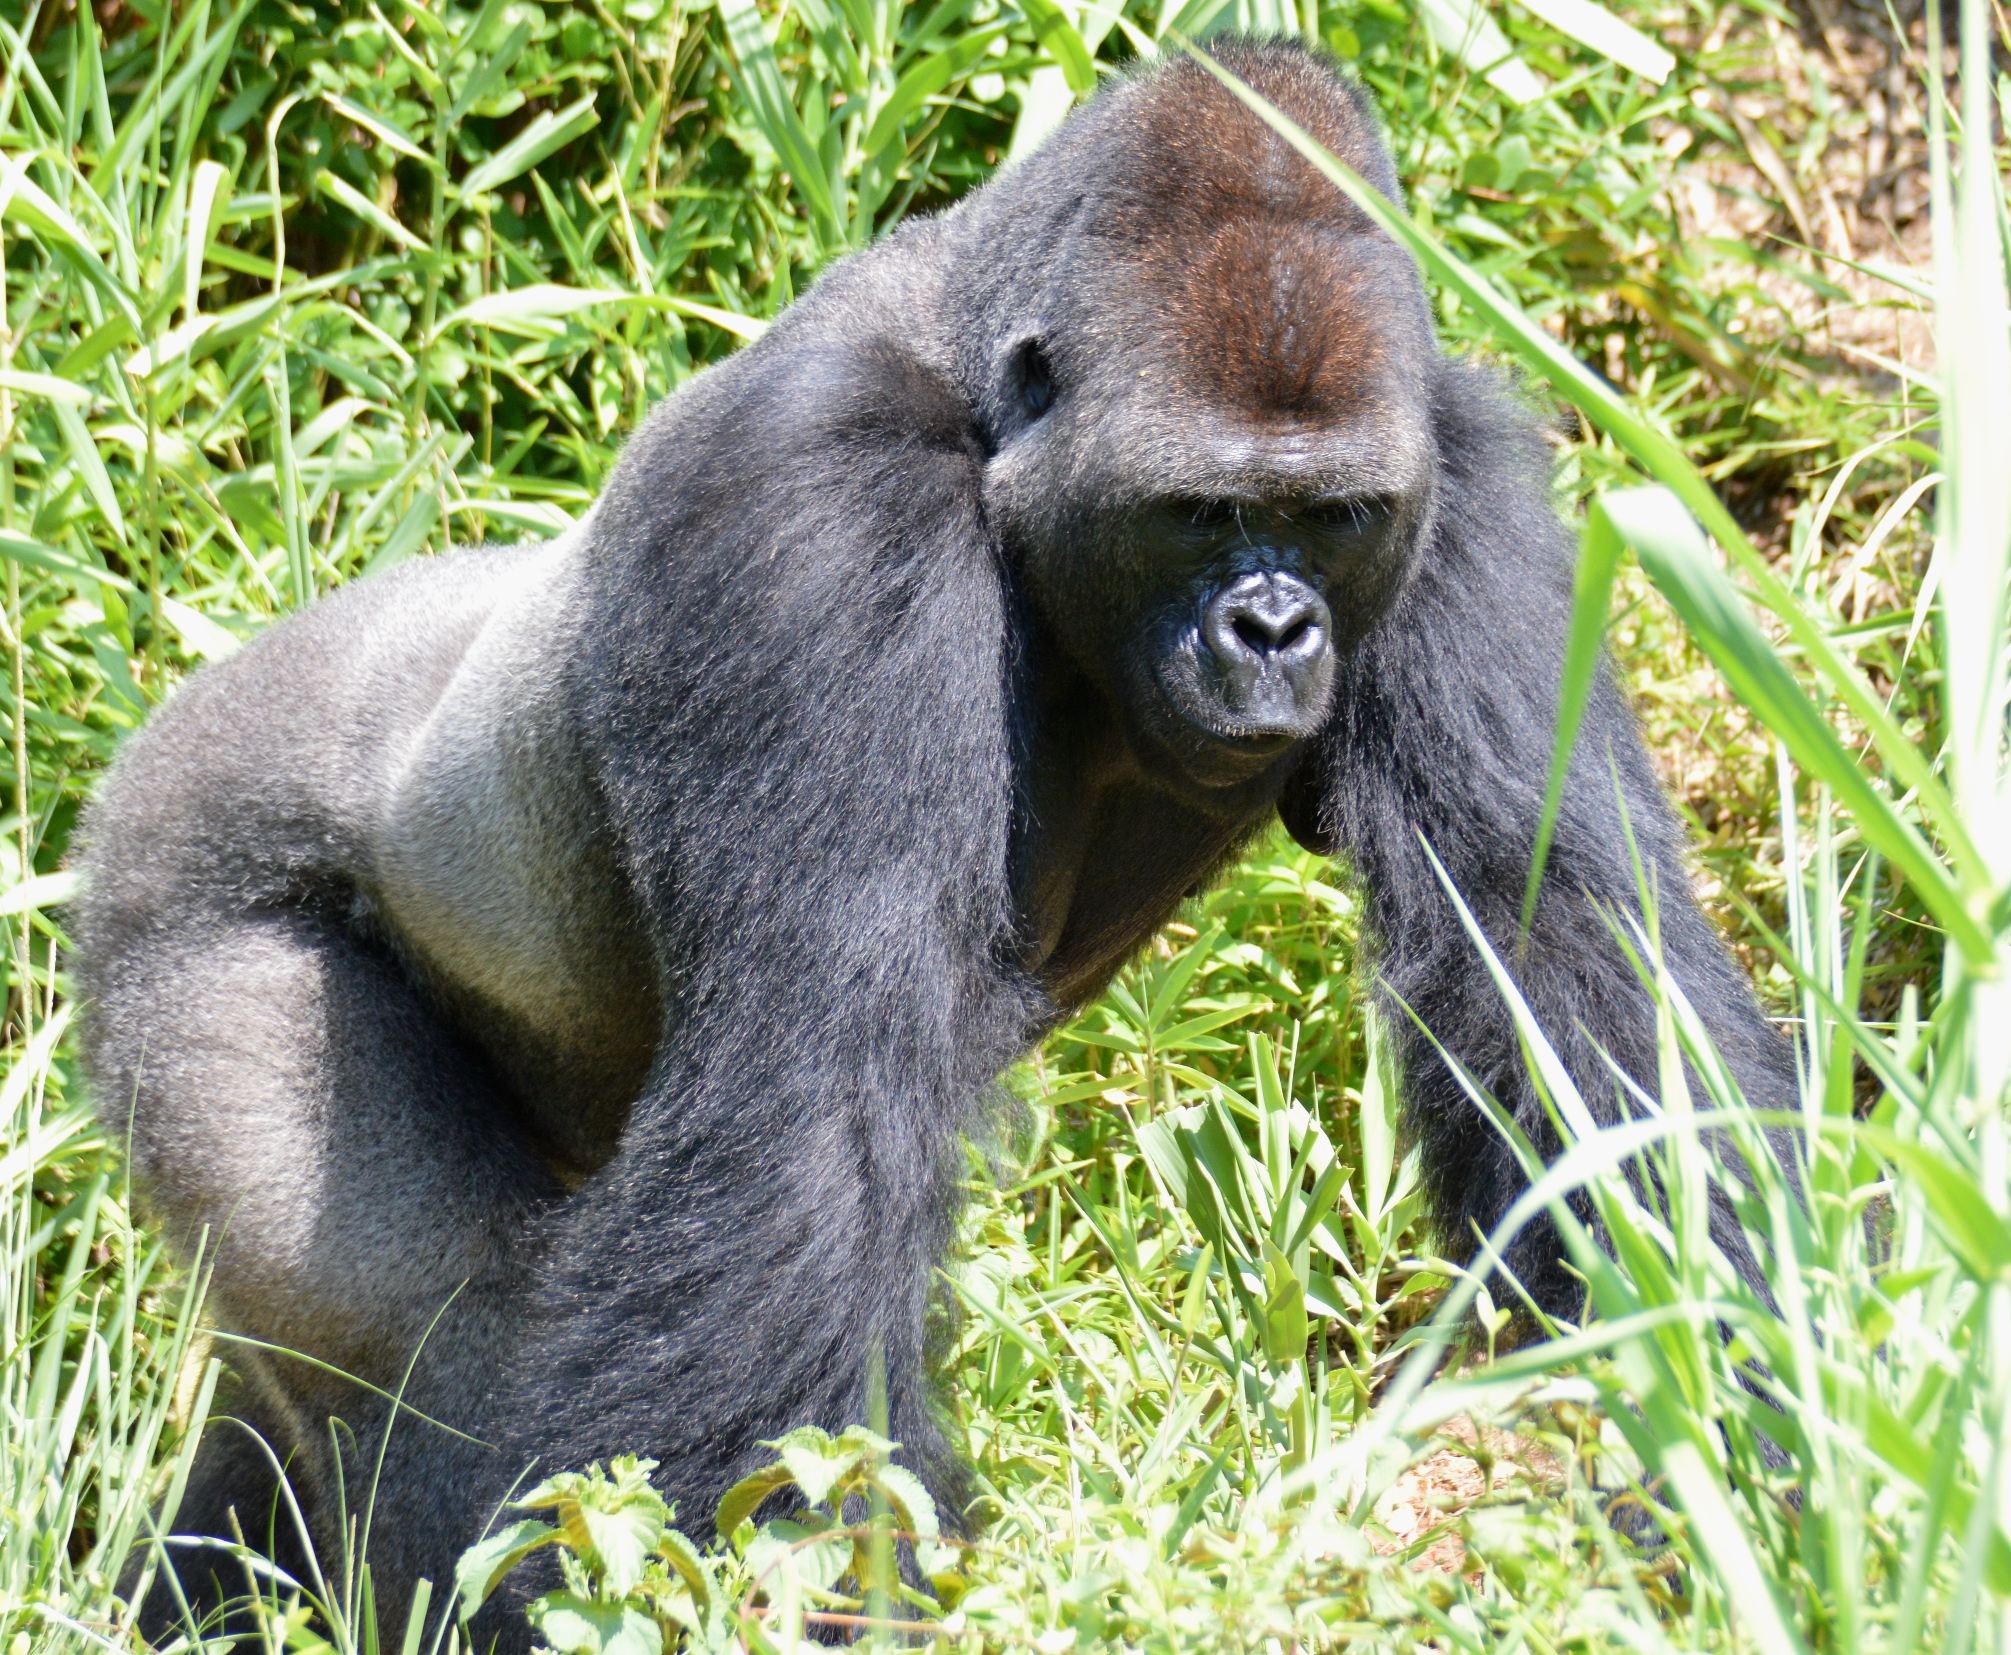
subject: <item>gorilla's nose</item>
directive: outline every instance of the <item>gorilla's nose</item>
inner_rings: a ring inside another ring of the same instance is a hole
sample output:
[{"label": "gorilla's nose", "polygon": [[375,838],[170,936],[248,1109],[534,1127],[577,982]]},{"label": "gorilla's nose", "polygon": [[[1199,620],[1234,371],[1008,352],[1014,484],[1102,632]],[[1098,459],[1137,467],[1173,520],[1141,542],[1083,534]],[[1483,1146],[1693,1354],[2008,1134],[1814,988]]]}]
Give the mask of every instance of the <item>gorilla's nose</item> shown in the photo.
[{"label": "gorilla's nose", "polygon": [[1298,576],[1279,570],[1242,575],[1221,589],[1206,606],[1202,632],[1223,676],[1226,698],[1238,714],[1257,721],[1292,726],[1324,698],[1330,673],[1331,614],[1323,598]]}]

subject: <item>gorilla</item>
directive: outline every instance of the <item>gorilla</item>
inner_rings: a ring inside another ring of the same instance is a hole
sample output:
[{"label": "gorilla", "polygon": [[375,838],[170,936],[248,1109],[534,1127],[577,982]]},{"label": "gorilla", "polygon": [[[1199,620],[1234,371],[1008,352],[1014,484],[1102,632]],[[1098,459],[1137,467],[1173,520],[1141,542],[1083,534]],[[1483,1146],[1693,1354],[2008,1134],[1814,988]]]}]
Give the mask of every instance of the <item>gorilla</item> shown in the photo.
[{"label": "gorilla", "polygon": [[[1607,921],[1638,903],[1630,836],[1660,889],[1666,953],[1756,1105],[1792,1097],[1792,1056],[1688,894],[1679,833],[1620,694],[1597,689],[1529,937],[1517,927],[1551,749],[1573,550],[1550,504],[1542,433],[1495,381],[1444,357],[1411,259],[1191,60],[1145,69],[1088,103],[1035,155],[952,208],[838,262],[756,343],[696,377],[637,430],[593,510],[554,542],[418,560],[334,594],[188,682],[127,747],[90,813],[76,937],[93,1084],[155,1220],[184,1244],[208,1227],[213,1321],[233,1335],[234,1411],[284,1460],[325,1558],[365,1502],[379,1611],[395,1625],[419,1576],[442,1584],[519,1474],[640,1451],[690,1523],[787,1427],[863,1421],[875,1347],[903,1455],[954,1509],[960,1464],[934,1407],[923,1327],[957,1219],[964,1144],[986,1129],[999,1072],[1098,991],[1182,901],[1272,819],[1354,871],[1399,1029],[1419,1023],[1553,1149],[1509,1016],[1425,853],[1439,855],[1589,1095],[1622,1112],[1601,1049],[1638,1076],[1654,1075],[1654,1013]],[[1517,1163],[1427,1038],[1403,1039],[1406,1104],[1449,1246],[1494,1222],[1524,1185]],[[1394,166],[1362,94],[1300,47],[1229,42],[1223,60],[1394,200]],[[176,1526],[192,1534],[269,1533],[275,1481],[251,1433],[212,1424]],[[1578,1310],[1554,1230],[1532,1226],[1507,1259],[1541,1304]],[[1759,1278],[1727,1205],[1723,1243]]]}]

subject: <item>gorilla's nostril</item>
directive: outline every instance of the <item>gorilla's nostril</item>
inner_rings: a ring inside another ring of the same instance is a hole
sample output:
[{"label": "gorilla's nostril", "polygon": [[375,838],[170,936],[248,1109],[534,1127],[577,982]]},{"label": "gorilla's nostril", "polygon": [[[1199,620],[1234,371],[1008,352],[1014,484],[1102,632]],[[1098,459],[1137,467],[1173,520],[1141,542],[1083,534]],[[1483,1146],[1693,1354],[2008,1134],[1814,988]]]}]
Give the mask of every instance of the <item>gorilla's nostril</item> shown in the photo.
[{"label": "gorilla's nostril", "polygon": [[1233,656],[1255,663],[1279,657],[1293,657],[1319,645],[1328,618],[1325,603],[1311,587],[1294,575],[1274,572],[1242,576],[1218,593],[1210,603],[1205,630],[1210,644],[1227,665]]},{"label": "gorilla's nostril", "polygon": [[1252,651],[1259,654],[1286,653],[1307,634],[1312,624],[1310,617],[1302,612],[1281,618],[1262,616],[1246,612],[1235,615],[1232,624],[1233,633]]}]

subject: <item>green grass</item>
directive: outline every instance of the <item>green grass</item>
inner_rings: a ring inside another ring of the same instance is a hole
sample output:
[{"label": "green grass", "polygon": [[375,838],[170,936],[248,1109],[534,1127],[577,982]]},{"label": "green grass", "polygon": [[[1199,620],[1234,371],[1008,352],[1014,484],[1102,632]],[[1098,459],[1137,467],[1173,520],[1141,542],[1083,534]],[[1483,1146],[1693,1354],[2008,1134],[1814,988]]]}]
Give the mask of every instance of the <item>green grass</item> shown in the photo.
[{"label": "green grass", "polygon": [[[0,1314],[0,1649],[132,1648],[115,1587],[189,1450],[215,1375],[191,1313],[200,1274],[172,1266],[129,1217],[118,1154],[92,1121],[65,1034],[60,872],[77,807],[122,735],[186,672],[334,583],[457,542],[553,532],[584,509],[640,412],[760,327],[837,253],[972,186],[1096,73],[1210,22],[1311,32],[1352,62],[1384,108],[1448,334],[1581,409],[1584,434],[1560,450],[1560,505],[1596,498],[1583,635],[1607,621],[1655,742],[1701,755],[1709,781],[1690,791],[1715,899],[1803,1040],[1809,1206],[1757,1189],[1743,1216],[1774,1249],[1784,1319],[1764,1314],[1703,1231],[1698,1113],[1751,1130],[1642,932],[1635,940],[1668,1013],[1644,1123],[1596,1134],[1561,1076],[1548,1075],[1572,1151],[1544,1188],[1587,1187],[1616,1251],[1579,1250],[1598,1316],[1552,1345],[1505,1348],[1508,1311],[1441,1254],[1393,1104],[1344,873],[1268,841],[1010,1081],[1025,1107],[1005,1166],[976,1160],[943,1357],[992,1518],[924,1618],[945,1645],[976,1648],[1984,1649],[2005,1636],[2011,1221],[2005,1166],[2011,924],[2002,751],[2007,536],[2004,194],[1982,143],[1937,202],[1945,383],[1881,401],[1795,328],[1763,274],[1824,292],[1824,266],[1791,250],[1686,244],[1665,191],[1689,156],[1744,151],[1724,96],[1770,90],[1769,5],[1624,10],[1681,51],[1659,89],[1514,7],[1488,13],[1503,41],[1394,0],[1055,11],[1045,4],[611,3],[112,5],[1,4],[0,536],[10,797],[0,821],[9,1065],[0,1110],[6,1292]],[[631,1571],[615,1538],[568,1553],[591,1647],[788,1648],[808,1617],[887,1607],[871,1544],[805,1532],[688,1559],[628,1473],[554,1493],[663,1551]],[[311,1621],[278,1592],[266,1647],[418,1650],[374,1621],[352,1573]],[[1469,1493],[1439,1526],[1391,1525],[1391,1482],[1429,1452],[1466,1457]],[[843,1473],[906,1530],[920,1520],[866,1445]],[[1770,124],[1803,176],[1820,163],[1819,110],[1782,108]],[[1992,82],[1972,59],[1951,130],[1988,131]],[[1638,1546],[1610,1517],[1648,1500],[1667,1546]],[[1512,97],[1484,73],[1509,45],[1536,80]],[[1730,555],[1731,587],[1676,502],[1686,498]],[[1778,1416],[1738,1382],[1745,1358],[1764,1360]],[[1644,1208],[1625,1169],[1645,1156],[1667,1200]],[[1765,1464],[1755,1427],[1781,1438],[1791,1463]],[[676,1514],[692,1541],[711,1541],[711,1513]]]}]

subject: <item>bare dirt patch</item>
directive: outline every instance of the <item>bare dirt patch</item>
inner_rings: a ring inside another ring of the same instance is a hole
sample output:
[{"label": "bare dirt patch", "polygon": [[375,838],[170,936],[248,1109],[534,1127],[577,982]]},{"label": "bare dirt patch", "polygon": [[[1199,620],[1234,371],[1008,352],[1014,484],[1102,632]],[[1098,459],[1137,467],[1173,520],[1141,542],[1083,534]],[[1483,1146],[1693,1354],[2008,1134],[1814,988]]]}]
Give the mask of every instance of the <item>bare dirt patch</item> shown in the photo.
[{"label": "bare dirt patch", "polygon": [[1386,1534],[1371,1542],[1382,1555],[1402,1554],[1427,1538],[1430,1542],[1412,1560],[1413,1570],[1453,1574],[1466,1572],[1468,1553],[1458,1519],[1479,1502],[1510,1491],[1519,1483],[1531,1490],[1550,1490],[1563,1480],[1564,1470],[1555,1457],[1532,1438],[1491,1427],[1477,1427],[1469,1417],[1459,1416],[1436,1434],[1448,1443],[1405,1471],[1375,1505],[1373,1517]]}]

